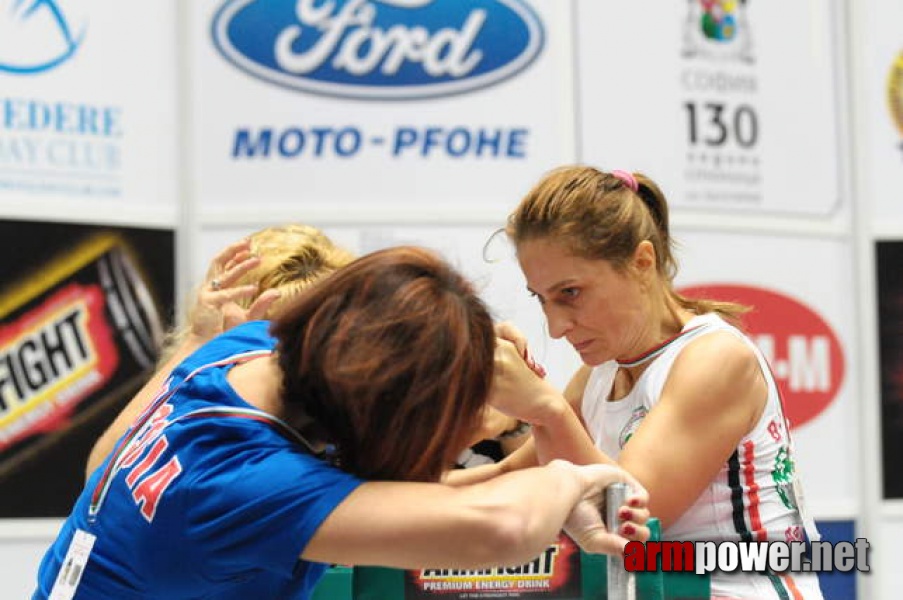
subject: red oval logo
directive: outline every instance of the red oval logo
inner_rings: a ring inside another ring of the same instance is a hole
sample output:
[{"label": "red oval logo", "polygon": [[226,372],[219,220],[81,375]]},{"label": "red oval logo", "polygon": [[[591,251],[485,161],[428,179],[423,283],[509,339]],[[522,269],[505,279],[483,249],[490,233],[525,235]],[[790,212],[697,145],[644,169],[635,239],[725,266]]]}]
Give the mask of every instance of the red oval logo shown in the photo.
[{"label": "red oval logo", "polygon": [[736,302],[753,308],[741,318],[746,331],[759,348],[771,366],[783,399],[787,417],[793,429],[813,419],[826,409],[836,397],[844,376],[845,367],[843,354],[839,340],[826,321],[810,307],[791,297],[771,290],[748,286],[724,284],[700,284],[682,288],[677,291],[690,298],[702,298]]}]

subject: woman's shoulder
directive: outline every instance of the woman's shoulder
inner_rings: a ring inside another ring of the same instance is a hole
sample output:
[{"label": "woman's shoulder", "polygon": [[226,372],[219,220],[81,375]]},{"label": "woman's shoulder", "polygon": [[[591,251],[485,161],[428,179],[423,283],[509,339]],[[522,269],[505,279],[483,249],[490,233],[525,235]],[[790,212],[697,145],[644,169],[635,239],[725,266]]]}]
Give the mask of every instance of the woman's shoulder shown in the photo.
[{"label": "woman's shoulder", "polygon": [[669,395],[682,397],[702,406],[712,403],[716,406],[731,406],[748,401],[750,407],[757,406],[764,391],[761,364],[752,342],[730,327],[712,331],[693,340],[685,346],[675,359],[667,380],[666,387]]},{"label": "woman's shoulder", "polygon": [[269,333],[269,321],[250,321],[234,327],[213,338],[198,348],[173,370],[174,374],[186,375],[195,369],[219,362],[251,352],[263,352],[272,351],[275,347],[276,341]]},{"label": "woman's shoulder", "polygon": [[738,368],[758,366],[758,359],[753,345],[750,339],[737,329],[719,319],[715,321],[708,321],[711,325],[705,324],[700,327],[700,334],[688,340],[675,359],[674,368],[692,369],[696,371],[711,371],[716,372]]}]

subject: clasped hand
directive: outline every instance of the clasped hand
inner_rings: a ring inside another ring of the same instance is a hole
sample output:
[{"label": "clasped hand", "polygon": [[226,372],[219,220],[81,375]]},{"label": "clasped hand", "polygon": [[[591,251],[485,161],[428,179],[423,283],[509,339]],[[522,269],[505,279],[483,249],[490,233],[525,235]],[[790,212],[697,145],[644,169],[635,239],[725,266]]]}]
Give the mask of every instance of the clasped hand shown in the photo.
[{"label": "clasped hand", "polygon": [[532,424],[543,423],[550,409],[566,401],[544,378],[545,370],[533,360],[528,349],[525,336],[512,325],[508,323],[502,323],[496,326],[496,343],[493,382],[488,403],[498,410],[510,416]]},{"label": "clasped hand", "polygon": [[[648,494],[639,482],[623,469],[612,465],[593,464],[579,466],[560,459],[549,462],[549,467],[575,470],[584,482],[584,492],[580,501],[574,506],[564,525],[564,530],[584,551],[592,553],[623,554],[624,548],[629,540],[642,541],[648,540],[650,533],[646,524],[649,518],[648,503]],[[606,488],[615,483],[627,483],[632,490],[618,510],[619,526],[613,529],[608,528],[603,519],[604,504]]]}]

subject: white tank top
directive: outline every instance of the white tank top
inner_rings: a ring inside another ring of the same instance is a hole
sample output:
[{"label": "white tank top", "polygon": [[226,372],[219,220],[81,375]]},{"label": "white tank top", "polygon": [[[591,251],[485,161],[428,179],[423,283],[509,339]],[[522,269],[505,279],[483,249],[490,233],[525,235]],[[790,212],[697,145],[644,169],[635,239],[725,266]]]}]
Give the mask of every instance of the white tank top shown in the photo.
[{"label": "white tank top", "polygon": [[[694,503],[681,517],[663,532],[663,539],[685,541],[795,541],[803,539],[804,526],[794,490],[794,463],[787,425],[776,383],[762,354],[748,337],[713,313],[693,317],[678,336],[665,343],[662,353],[651,362],[624,398],[608,402],[618,367],[614,360],[594,367],[587,381],[582,401],[582,415],[596,446],[611,457],[616,458],[649,411],[657,404],[673,364],[680,352],[695,339],[716,331],[726,331],[744,341],[754,351],[767,384],[768,398],[763,413],[753,429],[741,439],[735,451]],[[713,594],[746,598],[782,598],[789,592],[789,598],[817,599],[822,598],[815,575],[792,574],[792,587],[783,577],[757,574],[731,574],[715,573],[712,578]],[[792,588],[801,586],[806,589],[805,595],[795,596]],[[777,588],[782,582],[786,588],[782,594]]]}]

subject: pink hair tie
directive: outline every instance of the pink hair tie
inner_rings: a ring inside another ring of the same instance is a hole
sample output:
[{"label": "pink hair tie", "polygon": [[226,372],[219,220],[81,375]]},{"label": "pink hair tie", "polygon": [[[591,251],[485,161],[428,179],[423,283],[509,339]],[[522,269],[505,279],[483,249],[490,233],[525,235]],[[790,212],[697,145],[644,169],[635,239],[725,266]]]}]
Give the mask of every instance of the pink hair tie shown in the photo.
[{"label": "pink hair tie", "polygon": [[639,185],[634,175],[628,172],[621,170],[614,170],[610,172],[612,175],[620,180],[630,189],[634,192],[638,194]]}]

